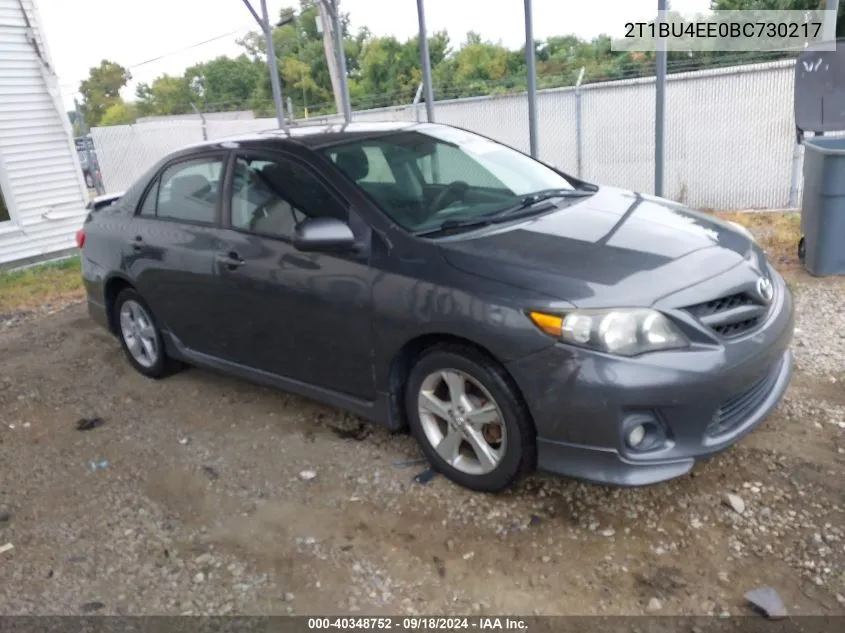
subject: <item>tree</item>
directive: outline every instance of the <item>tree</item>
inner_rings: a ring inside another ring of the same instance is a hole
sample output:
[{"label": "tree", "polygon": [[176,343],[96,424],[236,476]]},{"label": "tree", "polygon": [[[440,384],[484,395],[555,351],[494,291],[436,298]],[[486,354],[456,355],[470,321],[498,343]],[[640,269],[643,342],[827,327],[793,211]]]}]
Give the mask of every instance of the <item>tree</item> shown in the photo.
[{"label": "tree", "polygon": [[188,80],[185,76],[173,76],[165,74],[153,80],[151,85],[140,84],[136,90],[136,95],[139,99],[139,110],[146,115],[169,115],[186,114],[193,111],[191,104],[198,100],[198,94],[191,87]]},{"label": "tree", "polygon": [[[795,11],[822,10],[826,8],[826,2],[822,0],[711,0],[709,7],[713,10],[789,10]],[[845,4],[839,1],[836,26],[836,34],[838,38],[845,37]]]},{"label": "tree", "polygon": [[89,77],[80,83],[79,91],[83,98],[82,110],[88,125],[92,127],[98,125],[106,110],[112,105],[120,100],[120,91],[131,79],[131,75],[127,69],[115,62],[107,60],[102,60],[99,66],[91,68],[89,72]]},{"label": "tree", "polygon": [[134,104],[129,104],[121,100],[110,105],[104,114],[100,122],[100,126],[105,126],[122,125],[134,123],[137,117],[137,111]]},{"label": "tree", "polygon": [[185,79],[198,107],[211,111],[234,111],[248,108],[263,75],[266,75],[266,66],[243,54],[234,59],[222,56],[207,62],[192,66],[185,71]]}]

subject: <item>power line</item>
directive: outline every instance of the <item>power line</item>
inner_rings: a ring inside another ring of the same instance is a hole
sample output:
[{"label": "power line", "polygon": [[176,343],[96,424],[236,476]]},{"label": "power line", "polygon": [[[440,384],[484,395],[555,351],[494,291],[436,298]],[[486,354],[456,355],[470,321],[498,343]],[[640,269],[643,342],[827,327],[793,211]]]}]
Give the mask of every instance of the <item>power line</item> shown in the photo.
[{"label": "power line", "polygon": [[158,56],[126,67],[129,70],[155,62],[166,58],[204,45],[231,36],[249,29],[251,25],[246,25],[237,29],[196,43],[177,50],[166,53]]}]

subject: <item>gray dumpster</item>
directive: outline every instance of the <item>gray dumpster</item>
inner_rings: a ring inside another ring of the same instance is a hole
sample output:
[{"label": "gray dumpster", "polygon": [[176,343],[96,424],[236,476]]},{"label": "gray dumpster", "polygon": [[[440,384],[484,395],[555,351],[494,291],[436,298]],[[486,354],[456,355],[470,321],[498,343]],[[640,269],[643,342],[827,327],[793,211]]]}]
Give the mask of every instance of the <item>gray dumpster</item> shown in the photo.
[{"label": "gray dumpster", "polygon": [[814,276],[821,276],[845,274],[845,138],[819,137],[804,139],[805,152],[803,169],[804,183],[801,222],[803,237],[799,249],[799,255],[807,271]]}]

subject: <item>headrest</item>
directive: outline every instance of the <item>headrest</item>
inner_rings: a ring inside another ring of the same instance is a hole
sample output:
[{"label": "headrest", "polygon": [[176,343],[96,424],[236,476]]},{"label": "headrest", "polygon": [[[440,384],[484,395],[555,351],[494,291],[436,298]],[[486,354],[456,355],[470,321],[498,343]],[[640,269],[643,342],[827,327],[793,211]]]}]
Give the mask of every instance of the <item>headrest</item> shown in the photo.
[{"label": "headrest", "polygon": [[356,182],[367,176],[369,172],[369,163],[365,152],[360,147],[340,149],[336,151],[335,164],[350,178]]},{"label": "headrest", "polygon": [[203,176],[196,173],[191,175],[180,176],[173,179],[171,185],[171,194],[172,198],[181,197],[181,198],[200,197],[210,189],[209,181]]}]

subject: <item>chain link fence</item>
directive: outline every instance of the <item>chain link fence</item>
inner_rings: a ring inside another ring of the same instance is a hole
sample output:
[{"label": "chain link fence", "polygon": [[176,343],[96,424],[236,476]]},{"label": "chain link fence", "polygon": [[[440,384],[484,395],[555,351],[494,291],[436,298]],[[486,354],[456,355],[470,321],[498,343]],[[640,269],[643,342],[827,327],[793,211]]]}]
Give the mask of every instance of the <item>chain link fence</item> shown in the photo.
[{"label": "chain link fence", "polygon": [[[802,152],[796,144],[793,119],[794,60],[774,62],[675,74],[668,76],[664,195],[697,208],[725,209],[781,209],[793,207],[800,201]],[[654,174],[655,78],[649,77],[538,91],[539,151],[542,160],[589,181],[645,192],[653,192]],[[161,157],[186,145],[278,128],[274,117],[245,120],[203,121],[199,116],[194,120],[151,122],[91,129],[107,192],[122,191]],[[438,101],[435,107],[436,121],[471,129],[528,153],[527,95],[518,94]],[[423,104],[353,112],[353,121],[425,121]],[[317,123],[342,122],[338,115],[308,120]]]}]

